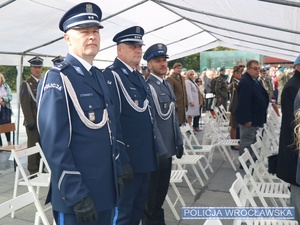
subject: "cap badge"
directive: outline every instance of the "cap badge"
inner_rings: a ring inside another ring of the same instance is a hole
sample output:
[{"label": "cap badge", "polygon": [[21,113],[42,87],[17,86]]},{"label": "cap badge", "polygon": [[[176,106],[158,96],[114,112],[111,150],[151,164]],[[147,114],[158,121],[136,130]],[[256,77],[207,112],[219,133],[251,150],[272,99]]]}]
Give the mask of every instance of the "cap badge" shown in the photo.
[{"label": "cap badge", "polygon": [[162,44],[158,44],[158,49],[162,49],[163,45],[162,47]]},{"label": "cap badge", "polygon": [[140,27],[137,26],[136,29],[136,33],[140,33]]},{"label": "cap badge", "polygon": [[92,4],[86,4],[86,12],[91,13],[93,12]]}]

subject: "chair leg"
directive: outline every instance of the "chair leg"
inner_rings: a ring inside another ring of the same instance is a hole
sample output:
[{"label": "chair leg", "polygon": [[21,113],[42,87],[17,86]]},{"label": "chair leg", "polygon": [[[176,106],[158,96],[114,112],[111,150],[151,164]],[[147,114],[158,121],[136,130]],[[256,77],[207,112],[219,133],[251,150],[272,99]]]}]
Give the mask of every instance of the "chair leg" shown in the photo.
[{"label": "chair leg", "polygon": [[[19,178],[20,174],[19,169],[20,168],[16,167],[15,178],[14,186],[13,195],[13,199],[17,197],[17,191],[19,183]],[[14,217],[15,212],[12,212],[11,214],[11,218],[15,218]]]}]

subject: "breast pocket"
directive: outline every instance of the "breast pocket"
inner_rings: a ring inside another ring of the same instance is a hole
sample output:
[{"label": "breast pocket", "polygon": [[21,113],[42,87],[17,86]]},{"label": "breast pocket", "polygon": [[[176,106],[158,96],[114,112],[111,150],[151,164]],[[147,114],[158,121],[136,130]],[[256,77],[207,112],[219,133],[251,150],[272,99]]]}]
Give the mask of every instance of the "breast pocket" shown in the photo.
[{"label": "breast pocket", "polygon": [[168,96],[165,94],[161,94],[158,96],[158,100],[161,108],[161,110],[164,114],[167,110],[168,111],[170,104],[171,100],[170,100],[169,96]]},{"label": "breast pocket", "polygon": [[140,93],[139,92],[136,88],[132,87],[133,88],[130,88],[128,92],[132,100],[137,106],[142,107],[143,107],[144,100]]},{"label": "breast pocket", "polygon": [[87,94],[83,94],[79,95],[79,100],[78,98],[81,107],[86,117],[90,120],[96,123],[100,122],[102,120],[103,112],[103,111],[106,107],[105,102],[102,96],[94,94],[95,93],[85,93]]}]

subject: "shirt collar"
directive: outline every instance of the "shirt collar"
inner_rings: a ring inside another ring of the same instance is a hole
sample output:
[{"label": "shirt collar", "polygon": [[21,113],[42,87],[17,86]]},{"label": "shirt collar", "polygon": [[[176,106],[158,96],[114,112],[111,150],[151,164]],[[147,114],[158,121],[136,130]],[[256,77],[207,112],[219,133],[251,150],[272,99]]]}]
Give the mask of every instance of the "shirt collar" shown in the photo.
[{"label": "shirt collar", "polygon": [[91,64],[90,64],[86,61],[80,57],[74,54],[70,53],[68,53],[78,60],[87,71],[91,71],[90,70],[92,66]]}]

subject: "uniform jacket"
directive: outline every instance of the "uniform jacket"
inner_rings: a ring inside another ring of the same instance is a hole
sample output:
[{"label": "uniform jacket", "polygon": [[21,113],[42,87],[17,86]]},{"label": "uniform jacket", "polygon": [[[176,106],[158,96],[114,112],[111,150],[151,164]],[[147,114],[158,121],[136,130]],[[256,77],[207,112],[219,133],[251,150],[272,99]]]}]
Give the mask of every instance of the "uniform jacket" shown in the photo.
[{"label": "uniform jacket", "polygon": [[[187,95],[188,109],[186,112],[186,115],[191,116],[196,116],[200,115],[200,105],[201,107],[200,101],[203,99],[200,99],[201,97],[200,89],[194,81],[187,79],[189,80],[185,80],[186,91]],[[192,101],[194,104],[194,106],[189,105]]]},{"label": "uniform jacket", "polygon": [[237,87],[238,97],[238,102],[236,112],[236,118],[238,123],[243,125],[247,122],[252,122],[252,126],[257,126],[261,127],[266,122],[267,110],[269,102],[269,98],[267,93],[265,89],[258,83],[256,83],[250,75],[246,72],[242,77]]},{"label": "uniform jacket", "polygon": [[261,84],[266,90],[269,96],[269,100],[270,102],[273,97],[274,96],[272,80],[268,75],[266,78],[259,77],[258,79]]},{"label": "uniform jacket", "polygon": [[180,74],[179,76],[173,73],[169,76],[167,78],[171,85],[176,98],[176,108],[179,124],[184,124],[186,121],[186,108],[188,105],[186,91],[185,84],[185,80]]},{"label": "uniform jacket", "polygon": [[277,165],[277,176],[284,181],[292,184],[297,185],[296,181],[296,177],[298,154],[298,150],[293,143],[294,143],[294,131],[295,124],[293,123],[294,119],[294,101],[299,88],[300,88],[300,72],[296,71],[293,77],[288,81],[283,90],[282,95],[281,109],[282,115],[280,135],[279,142],[279,151]]},{"label": "uniform jacket", "polygon": [[[114,105],[117,118],[121,123],[117,130],[122,132],[124,143],[123,143],[126,148],[127,155],[121,153],[121,160],[123,164],[129,162],[132,168],[134,173],[144,173],[153,171],[157,169],[157,159],[159,156],[166,155],[167,151],[162,140],[160,133],[157,127],[155,119],[154,121],[155,113],[154,104],[150,90],[143,77],[139,72],[131,72],[117,57],[113,64],[105,69],[103,72],[104,76],[107,81],[108,89]],[[112,71],[115,71],[120,77],[125,88],[129,95],[129,98],[137,105],[142,108],[145,98],[149,100],[150,107],[143,112],[138,112],[131,107],[126,99],[119,83],[116,84]]]},{"label": "uniform jacket", "polygon": [[215,91],[215,95],[217,99],[219,98],[226,99],[227,101],[228,97],[228,90],[227,79],[225,75],[220,75],[216,78]]},{"label": "uniform jacket", "polygon": [[[23,82],[21,85],[20,98],[20,102],[21,106],[24,116],[24,125],[26,126],[29,124],[36,124],[37,118],[36,119],[37,113],[37,108],[35,98],[36,98],[38,82],[31,76],[28,80]],[[26,127],[27,138],[28,136],[27,143],[27,147],[31,147],[35,145],[35,143],[40,141],[39,132],[38,134],[37,127],[36,127],[32,130],[28,130]],[[27,85],[28,83],[31,90],[34,97],[34,98],[31,96],[29,90],[28,92],[28,87]]]},{"label": "uniform jacket", "polygon": [[33,99],[28,90],[26,82],[28,83],[32,92],[34,97],[36,97],[38,82],[31,76],[29,79],[23,82],[22,82],[21,86],[20,97],[20,102],[21,106],[24,116],[24,125],[27,126],[25,125],[36,123],[36,116],[37,112],[36,101]]},{"label": "uniform jacket", "polygon": [[239,81],[235,79],[233,79],[229,87],[231,95],[231,99],[229,107],[229,110],[228,111],[232,113],[236,113],[237,101],[238,103],[238,97],[237,88]]},{"label": "uniform jacket", "polygon": [[[90,74],[77,59],[68,54],[64,62],[57,65],[60,69],[56,68],[51,68],[49,72],[43,88],[42,87],[45,77],[40,82],[37,98],[39,108],[38,115],[38,123],[42,147],[48,162],[51,168],[51,186],[48,197],[51,201],[54,210],[61,212],[73,212],[72,206],[78,202],[84,197],[89,194],[93,200],[98,211],[108,210],[114,208],[116,203],[117,183],[117,162],[119,155],[116,140],[116,122],[112,105],[104,78],[98,69],[94,79]],[[75,91],[80,105],[86,117],[90,118],[91,112],[95,118],[94,123],[99,123],[102,119],[104,109],[108,109],[109,120],[101,129],[92,129],[87,127],[80,119],[68,94],[66,102],[66,90],[63,85],[59,70],[68,77]],[[112,134],[110,139],[108,123]]]},{"label": "uniform jacket", "polygon": [[[181,133],[178,122],[178,119],[174,110],[172,114],[167,120],[163,120],[156,112],[156,117],[157,125],[167,150],[168,150],[168,157],[171,157],[176,154],[176,150],[178,146],[183,144],[182,136]],[[165,84],[159,80],[151,73],[146,82],[153,87],[156,93],[159,104],[159,109],[155,108],[163,113],[167,113],[170,107],[171,102],[176,103],[175,96],[171,86],[168,81],[165,80]],[[153,99],[154,97],[156,95],[153,95]]]}]

